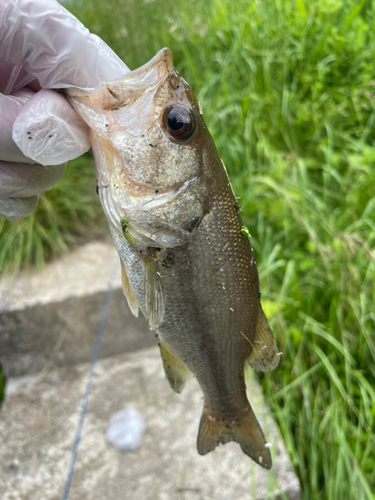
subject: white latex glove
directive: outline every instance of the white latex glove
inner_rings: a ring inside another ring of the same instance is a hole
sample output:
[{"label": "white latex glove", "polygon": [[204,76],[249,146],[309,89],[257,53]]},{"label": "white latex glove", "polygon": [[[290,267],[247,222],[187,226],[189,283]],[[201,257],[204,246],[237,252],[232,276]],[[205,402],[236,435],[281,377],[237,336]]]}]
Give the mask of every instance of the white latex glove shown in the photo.
[{"label": "white latex glove", "polygon": [[86,89],[96,88],[101,82],[114,80],[129,72],[128,68],[100,38],[92,34],[71,14],[55,0],[0,0],[0,214],[9,220],[19,220],[29,215],[37,206],[39,194],[51,189],[64,173],[67,161],[80,156],[90,148],[87,127],[71,107],[63,95],[53,90],[42,90],[75,87]]}]

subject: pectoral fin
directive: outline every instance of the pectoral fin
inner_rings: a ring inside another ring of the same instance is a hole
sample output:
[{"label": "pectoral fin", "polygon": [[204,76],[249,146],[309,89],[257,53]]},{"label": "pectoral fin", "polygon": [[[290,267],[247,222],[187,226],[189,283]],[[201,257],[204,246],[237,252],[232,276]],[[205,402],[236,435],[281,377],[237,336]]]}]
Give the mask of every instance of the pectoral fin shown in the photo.
[{"label": "pectoral fin", "polygon": [[217,445],[226,443],[230,441],[234,441],[240,444],[242,451],[246,454],[261,466],[267,469],[271,469],[272,465],[272,461],[269,449],[265,446],[266,442],[264,435],[250,405],[246,412],[240,417],[232,421],[228,421],[217,418],[204,408],[200,423],[197,442],[198,453],[204,455],[213,450]]},{"label": "pectoral fin", "polygon": [[122,286],[123,292],[127,300],[130,309],[134,316],[138,317],[138,303],[131,288],[127,275],[125,267],[122,261],[121,262],[120,260],[121,264]]},{"label": "pectoral fin", "polygon": [[252,350],[251,354],[247,360],[250,366],[254,369],[265,372],[272,371],[279,364],[279,359],[276,342],[274,338],[270,327],[262,309],[260,307],[256,329],[256,332],[254,338],[251,343],[252,345]]},{"label": "pectoral fin", "polygon": [[142,262],[144,271],[144,282],[145,304],[146,316],[152,330],[156,330],[162,321],[165,311],[165,299],[163,287],[162,275],[160,271],[156,255],[156,249],[151,247],[150,247],[146,255],[142,258]]},{"label": "pectoral fin", "polygon": [[171,387],[176,393],[181,393],[185,385],[186,380],[190,373],[189,369],[187,367],[170,348],[159,339],[158,341],[159,345],[165,373]]}]

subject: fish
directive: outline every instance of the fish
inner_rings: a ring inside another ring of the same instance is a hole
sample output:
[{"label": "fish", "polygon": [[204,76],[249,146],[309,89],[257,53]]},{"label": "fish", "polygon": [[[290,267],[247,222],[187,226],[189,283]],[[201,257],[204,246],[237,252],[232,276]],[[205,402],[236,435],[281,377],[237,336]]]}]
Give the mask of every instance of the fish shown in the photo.
[{"label": "fish", "polygon": [[90,91],[71,88],[66,92],[69,102],[89,126],[91,143],[96,165],[97,189],[121,262],[123,291],[133,314],[143,313],[157,338],[166,377],[175,392],[180,393],[192,373],[203,391],[204,401],[197,439],[198,454],[205,455],[217,446],[232,441],[239,443],[241,450],[263,468],[270,469],[272,465],[271,455],[264,434],[247,397],[244,370],[246,362],[254,369],[267,372],[277,367],[279,359],[276,343],[260,302],[259,277],[248,233],[241,220],[240,209],[226,170],[204,121],[202,108],[187,82],[174,68],[171,51],[165,47],[143,66],[112,82],[100,84],[97,89]]}]

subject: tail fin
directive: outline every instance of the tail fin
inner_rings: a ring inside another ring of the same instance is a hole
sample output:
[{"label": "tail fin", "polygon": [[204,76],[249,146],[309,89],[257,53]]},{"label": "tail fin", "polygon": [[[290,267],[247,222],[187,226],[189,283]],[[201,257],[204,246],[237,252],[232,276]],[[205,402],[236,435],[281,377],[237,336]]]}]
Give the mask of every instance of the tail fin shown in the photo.
[{"label": "tail fin", "polygon": [[197,442],[198,453],[204,455],[213,450],[217,445],[226,443],[230,441],[234,441],[240,444],[243,452],[264,468],[271,469],[272,465],[272,461],[269,449],[265,447],[266,441],[262,430],[255,416],[250,405],[245,414],[231,421],[219,419],[210,413],[204,408],[200,423]]}]

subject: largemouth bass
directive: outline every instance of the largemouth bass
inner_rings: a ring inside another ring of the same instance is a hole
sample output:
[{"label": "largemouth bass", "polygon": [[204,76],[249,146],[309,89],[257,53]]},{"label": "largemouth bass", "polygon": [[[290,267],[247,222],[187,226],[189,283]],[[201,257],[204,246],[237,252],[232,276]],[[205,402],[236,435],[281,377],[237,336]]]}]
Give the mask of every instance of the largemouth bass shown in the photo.
[{"label": "largemouth bass", "polygon": [[260,303],[258,272],[248,237],[241,231],[242,223],[237,202],[226,171],[204,122],[201,107],[185,80],[174,70],[170,49],[164,48],[147,64],[116,81],[101,85],[93,92],[68,89],[69,101],[89,126],[97,173],[97,188],[122,264],[123,289],[131,310],[137,316],[140,309],[157,335],[166,376],[173,390],[180,393],[190,372],[197,378],[204,395],[204,406],[199,428],[197,443],[198,452],[204,456],[219,444],[236,441],[245,453],[261,466],[270,469],[273,462],[264,435],[247,398],[244,377],[244,365],[246,361],[255,369],[265,371],[273,370],[279,362],[276,344]]}]

